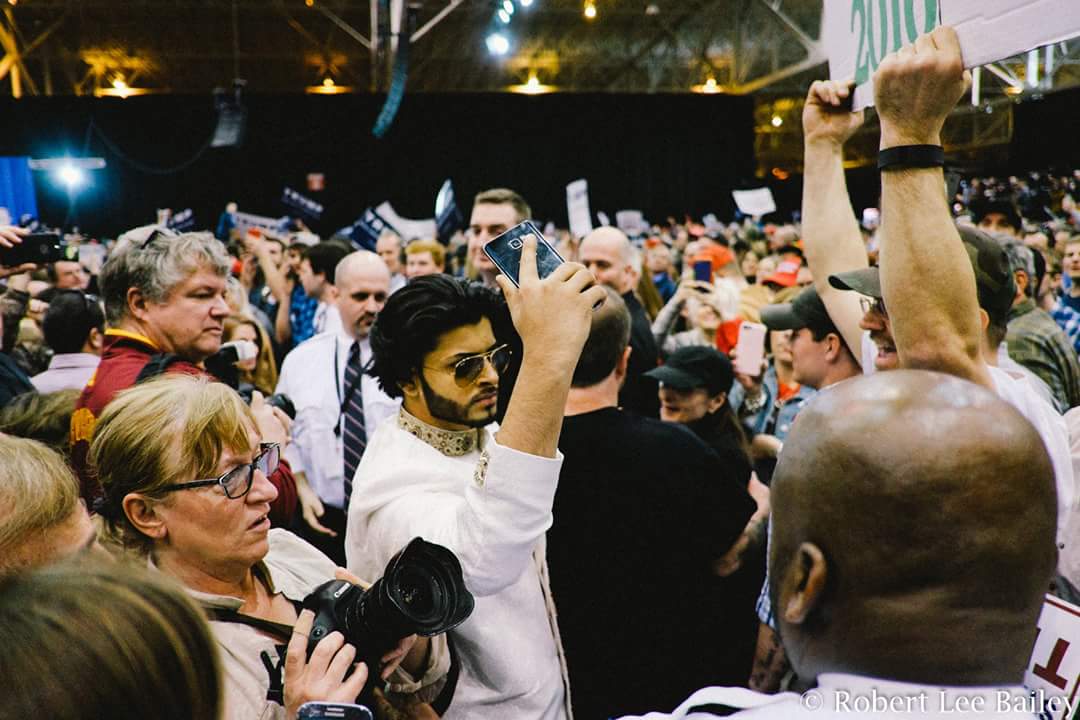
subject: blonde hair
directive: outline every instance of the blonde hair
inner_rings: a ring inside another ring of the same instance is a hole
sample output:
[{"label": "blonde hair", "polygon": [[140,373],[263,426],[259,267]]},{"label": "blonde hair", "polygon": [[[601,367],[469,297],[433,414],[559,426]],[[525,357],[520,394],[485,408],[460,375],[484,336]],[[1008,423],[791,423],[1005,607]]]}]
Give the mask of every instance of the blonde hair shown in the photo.
[{"label": "blonde hair", "polygon": [[428,238],[415,240],[411,242],[406,246],[405,251],[406,256],[410,256],[427,252],[431,254],[432,259],[435,265],[445,268],[446,260],[446,251],[443,245],[435,240]]},{"label": "blonde hair", "polygon": [[38,441],[0,434],[0,572],[4,571],[12,558],[19,557],[14,548],[29,539],[43,535],[55,526],[64,522],[75,512],[80,495],[78,482],[60,454]]},{"label": "blonde hair", "polygon": [[256,423],[251,411],[234,390],[208,378],[177,374],[166,374],[118,393],[105,409],[95,426],[88,457],[90,465],[95,469],[105,496],[99,511],[106,521],[106,529],[112,540],[129,549],[148,553],[153,541],[138,531],[123,512],[122,501],[127,494],[136,493],[161,499],[164,486],[213,476],[226,449],[236,452],[251,451],[250,434],[256,430]]},{"label": "blonde hair", "polygon": [[196,604],[163,576],[114,563],[60,564],[0,580],[0,676],[5,677],[4,717],[20,718],[39,717],[51,720],[132,720],[151,717],[163,720],[217,720],[221,713],[223,691],[217,648],[207,624]]},{"label": "blonde hair", "polygon": [[260,323],[247,315],[241,314],[233,314],[225,319],[223,340],[227,342],[233,339],[233,334],[238,327],[245,325],[252,327],[256,334],[259,353],[254,371],[239,371],[241,381],[248,383],[265,395],[272,395],[277,384],[278,372],[272,346],[267,333]]}]

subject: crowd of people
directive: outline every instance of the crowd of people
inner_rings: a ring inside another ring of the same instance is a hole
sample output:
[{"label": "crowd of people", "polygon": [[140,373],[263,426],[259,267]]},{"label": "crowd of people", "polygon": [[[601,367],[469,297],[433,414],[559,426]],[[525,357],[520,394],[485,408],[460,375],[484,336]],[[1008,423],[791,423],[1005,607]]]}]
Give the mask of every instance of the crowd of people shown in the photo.
[{"label": "crowd of people", "polygon": [[[1080,601],[1080,505],[1073,472],[1080,458],[1080,174],[966,179],[949,195],[939,134],[967,83],[954,31],[943,27],[883,60],[874,78],[881,128],[882,203],[858,219],[845,186],[844,145],[864,123],[843,82],[814,82],[804,107],[805,183],[799,224],[665,222],[629,236],[614,226],[547,237],[566,261],[544,278],[537,272],[535,236],[524,239],[517,283],[498,273],[483,246],[533,214],[522,194],[500,187],[476,195],[467,228],[447,243],[386,231],[366,250],[336,236],[235,228],[221,236],[145,225],[104,244],[104,264],[0,267],[0,637],[8,637],[0,666],[8,690],[0,717],[297,719],[304,704],[366,702],[383,718],[845,717],[852,696],[922,697],[924,717],[1040,717],[1022,685],[1045,593]],[[416,537],[452,553],[432,571],[402,566]],[[0,251],[24,242],[24,228],[2,227]],[[760,324],[766,341],[760,365],[747,338]],[[325,610],[355,585],[364,601]],[[436,632],[411,617],[450,616]]]}]

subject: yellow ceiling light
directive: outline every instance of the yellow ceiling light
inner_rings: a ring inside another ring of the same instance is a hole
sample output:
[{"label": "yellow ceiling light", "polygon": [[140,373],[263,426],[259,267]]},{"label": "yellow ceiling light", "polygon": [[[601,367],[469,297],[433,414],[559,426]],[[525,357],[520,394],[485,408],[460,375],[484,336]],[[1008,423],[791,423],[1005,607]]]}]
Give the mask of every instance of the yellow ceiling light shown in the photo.
[{"label": "yellow ceiling light", "polygon": [[594,0],[585,0],[583,12],[585,18],[591,20],[597,18],[597,8]]},{"label": "yellow ceiling light", "polygon": [[304,91],[309,94],[343,94],[351,91],[352,87],[337,85],[331,76],[326,76],[319,85],[308,86]]},{"label": "yellow ceiling light", "polygon": [[704,94],[716,94],[721,92],[721,89],[714,77],[709,77],[704,84],[699,85],[695,85],[691,88],[694,92]]},{"label": "yellow ceiling light", "polygon": [[780,128],[784,123],[783,118],[779,115],[774,115],[771,120],[771,125],[775,128]]},{"label": "yellow ceiling light", "polygon": [[542,84],[539,80],[537,73],[531,73],[526,83],[517,85],[510,86],[510,91],[521,94],[532,95],[546,94],[556,90],[556,86]]}]

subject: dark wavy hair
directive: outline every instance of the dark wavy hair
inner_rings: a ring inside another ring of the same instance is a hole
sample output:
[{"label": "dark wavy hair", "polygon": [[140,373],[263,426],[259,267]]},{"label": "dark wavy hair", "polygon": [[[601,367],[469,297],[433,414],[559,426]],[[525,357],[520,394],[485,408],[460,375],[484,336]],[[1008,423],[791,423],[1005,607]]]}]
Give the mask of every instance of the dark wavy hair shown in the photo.
[{"label": "dark wavy hair", "polygon": [[443,335],[459,327],[476,324],[487,317],[497,334],[509,324],[506,304],[497,292],[480,284],[440,274],[413,279],[408,285],[391,295],[372,327],[370,338],[373,355],[367,373],[378,380],[383,391],[391,397],[402,397],[401,385],[410,381],[419,373],[424,357],[434,349]]}]

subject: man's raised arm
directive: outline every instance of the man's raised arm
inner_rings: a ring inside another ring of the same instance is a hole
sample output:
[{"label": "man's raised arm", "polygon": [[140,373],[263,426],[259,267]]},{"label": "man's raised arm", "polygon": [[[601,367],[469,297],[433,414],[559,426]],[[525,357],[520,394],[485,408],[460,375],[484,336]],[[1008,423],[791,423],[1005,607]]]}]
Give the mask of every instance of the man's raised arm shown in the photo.
[{"label": "man's raised arm", "polygon": [[862,331],[859,324],[863,314],[859,298],[855,293],[841,291],[829,285],[829,275],[868,267],[866,252],[848,193],[843,165],[843,145],[863,124],[864,112],[851,112],[844,106],[851,93],[850,84],[819,80],[811,86],[804,108],[803,117],[805,152],[803,203],[802,207],[804,251],[814,278],[814,285],[830,316],[856,359],[860,359]]},{"label": "man's raised arm", "polygon": [[[973,268],[953,222],[945,194],[944,176],[942,167],[910,167],[882,172],[883,208],[883,239],[880,257],[882,290],[900,362],[903,367],[937,370],[965,378],[994,389],[993,381],[980,354],[981,322]],[[941,27],[883,60],[874,78],[876,107],[881,121],[881,150],[907,146],[940,146],[944,121],[966,90],[969,75],[964,70],[958,38],[952,28]]]}]

